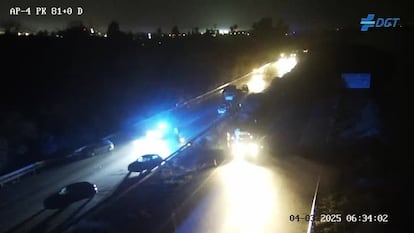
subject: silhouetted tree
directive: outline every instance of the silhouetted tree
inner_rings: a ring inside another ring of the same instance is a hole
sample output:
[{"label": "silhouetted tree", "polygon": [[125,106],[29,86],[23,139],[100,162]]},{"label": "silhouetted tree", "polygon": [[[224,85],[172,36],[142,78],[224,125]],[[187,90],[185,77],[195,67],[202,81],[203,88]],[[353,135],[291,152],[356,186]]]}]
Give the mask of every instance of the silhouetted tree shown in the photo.
[{"label": "silhouetted tree", "polygon": [[114,21],[112,21],[108,26],[107,32],[107,36],[111,38],[118,37],[122,35],[122,32],[120,31],[120,27],[118,22]]},{"label": "silhouetted tree", "polygon": [[18,22],[14,20],[7,20],[0,23],[0,27],[3,28],[6,34],[16,34],[19,30],[21,28],[21,24]]},{"label": "silhouetted tree", "polygon": [[160,36],[164,33],[162,33],[162,30],[160,27],[158,29],[157,27],[156,34]]},{"label": "silhouetted tree", "polygon": [[238,26],[239,25],[235,24],[231,26],[230,27],[230,32],[233,33],[237,30]]},{"label": "silhouetted tree", "polygon": [[193,28],[191,33],[194,35],[199,35],[200,34],[199,27],[195,27]]},{"label": "silhouetted tree", "polygon": [[177,35],[181,33],[180,32],[178,28],[178,26],[174,26],[171,31],[171,32],[173,35]]},{"label": "silhouetted tree", "polygon": [[289,25],[282,19],[278,19],[277,24],[276,22],[275,29],[277,34],[283,34],[288,32],[289,30]]},{"label": "silhouetted tree", "polygon": [[49,34],[50,33],[46,30],[42,30],[38,31],[36,35],[39,36],[48,36]]},{"label": "silhouetted tree", "polygon": [[128,32],[125,34],[124,34],[126,39],[129,40],[133,40],[134,38],[134,34],[130,31]]},{"label": "silhouetted tree", "polygon": [[282,35],[288,31],[289,27],[284,21],[285,20],[279,19],[277,22],[276,26],[274,27],[272,22],[272,18],[268,17],[264,17],[266,18],[261,18],[259,21],[254,23],[252,27],[253,29],[253,33],[258,36],[264,36],[269,37],[278,35]]},{"label": "silhouetted tree", "polygon": [[89,31],[84,25],[82,21],[72,21],[68,23],[68,25],[67,29],[66,29],[59,34],[61,34],[66,37],[85,37],[89,35]]},{"label": "silhouetted tree", "polygon": [[271,32],[273,28],[272,22],[272,18],[268,17],[264,17],[266,18],[261,18],[259,21],[254,23],[252,27],[254,32],[261,33],[267,32]]}]

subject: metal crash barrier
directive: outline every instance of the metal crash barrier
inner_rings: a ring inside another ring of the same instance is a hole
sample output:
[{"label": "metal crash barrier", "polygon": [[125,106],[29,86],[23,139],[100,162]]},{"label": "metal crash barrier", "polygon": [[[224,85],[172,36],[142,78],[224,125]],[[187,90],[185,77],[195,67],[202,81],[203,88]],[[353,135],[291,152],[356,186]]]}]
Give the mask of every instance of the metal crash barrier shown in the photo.
[{"label": "metal crash barrier", "polygon": [[44,166],[45,165],[45,161],[39,161],[32,164],[30,164],[17,170],[10,173],[4,175],[0,177],[0,188],[2,187],[7,183],[18,179],[23,176],[27,175],[27,174],[36,172],[36,170]]}]

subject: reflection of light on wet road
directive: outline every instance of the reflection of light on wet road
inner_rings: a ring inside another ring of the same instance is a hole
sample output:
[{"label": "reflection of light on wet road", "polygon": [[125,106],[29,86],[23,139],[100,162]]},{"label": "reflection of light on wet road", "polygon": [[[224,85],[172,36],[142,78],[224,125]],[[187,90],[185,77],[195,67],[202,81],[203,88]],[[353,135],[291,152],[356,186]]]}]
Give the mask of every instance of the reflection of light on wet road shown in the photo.
[{"label": "reflection of light on wet road", "polygon": [[227,215],[225,219],[223,232],[267,232],[268,226],[272,221],[273,209],[277,199],[277,195],[274,186],[274,181],[272,177],[271,172],[264,168],[242,160],[240,161],[233,161],[222,169],[219,174],[221,178],[225,192]]}]

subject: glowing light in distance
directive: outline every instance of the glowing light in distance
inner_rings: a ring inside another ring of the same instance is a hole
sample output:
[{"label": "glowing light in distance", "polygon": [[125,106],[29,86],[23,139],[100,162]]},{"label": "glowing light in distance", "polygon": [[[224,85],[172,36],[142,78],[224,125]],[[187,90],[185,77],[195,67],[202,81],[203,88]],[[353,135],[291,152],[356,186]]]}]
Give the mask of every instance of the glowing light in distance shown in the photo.
[{"label": "glowing light in distance", "polygon": [[219,29],[219,34],[223,35],[224,34],[228,34],[229,33],[229,29]]},{"label": "glowing light in distance", "polygon": [[274,64],[277,71],[279,77],[283,77],[286,73],[290,72],[296,65],[297,64],[297,60],[295,56],[291,56],[289,57],[283,57],[279,59]]},{"label": "glowing light in distance", "polygon": [[253,75],[251,79],[247,84],[249,89],[249,92],[255,93],[259,93],[263,91],[264,90],[266,86],[266,82],[263,79],[263,75]]},{"label": "glowing light in distance", "polygon": [[163,137],[163,133],[159,130],[148,130],[146,133],[145,137],[148,138],[155,139],[159,139]]},{"label": "glowing light in distance", "polygon": [[251,156],[256,157],[259,153],[259,145],[256,143],[252,142],[246,143],[240,142],[236,142],[232,144],[231,150],[232,154],[235,158],[240,158],[238,159],[244,158],[247,156]]},{"label": "glowing light in distance", "polygon": [[180,145],[184,145],[186,143],[186,139],[184,137],[180,137],[179,139]]},{"label": "glowing light in distance", "polygon": [[264,66],[261,67],[256,69],[253,69],[253,74],[263,74],[265,70],[266,67]]},{"label": "glowing light in distance", "polygon": [[158,124],[158,128],[162,130],[164,130],[168,128],[168,124],[165,122],[161,122]]}]

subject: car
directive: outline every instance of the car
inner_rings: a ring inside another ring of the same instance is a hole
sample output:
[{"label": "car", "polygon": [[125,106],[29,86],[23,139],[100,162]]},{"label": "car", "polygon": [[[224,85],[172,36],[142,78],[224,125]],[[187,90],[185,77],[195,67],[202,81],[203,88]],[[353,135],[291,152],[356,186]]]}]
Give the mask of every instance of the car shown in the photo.
[{"label": "car", "polygon": [[243,84],[241,87],[241,91],[244,93],[248,93],[249,92],[249,88],[247,84]]},{"label": "car", "polygon": [[229,84],[231,85],[226,85],[228,86],[224,87],[222,93],[225,93],[227,91],[236,91],[237,90],[237,86],[233,84]]},{"label": "car", "polygon": [[128,171],[133,172],[144,172],[150,170],[159,165],[164,161],[158,154],[147,154],[140,157],[135,161],[128,165]]},{"label": "car", "polygon": [[223,89],[222,94],[224,98],[225,101],[234,101],[236,98],[238,90],[235,85],[229,85],[227,86]]},{"label": "car", "polygon": [[259,155],[262,148],[256,141],[252,134],[246,131],[241,131],[241,130],[237,128],[234,132],[234,134],[227,133],[227,144],[228,146],[231,150],[231,152],[235,158],[255,159]]},{"label": "car", "polygon": [[45,199],[43,204],[46,209],[61,209],[66,207],[75,202],[85,199],[91,199],[97,194],[98,190],[97,185],[87,182],[76,182],[78,183],[73,183],[61,188],[58,192],[51,195]]},{"label": "car", "polygon": [[223,103],[222,105],[221,103],[217,109],[218,114],[222,115],[227,113],[230,108],[231,107],[227,104]]},{"label": "car", "polygon": [[74,155],[93,156],[106,153],[111,151],[115,149],[113,142],[107,139],[103,139],[99,141],[98,142],[87,145],[76,150],[75,149]]}]

